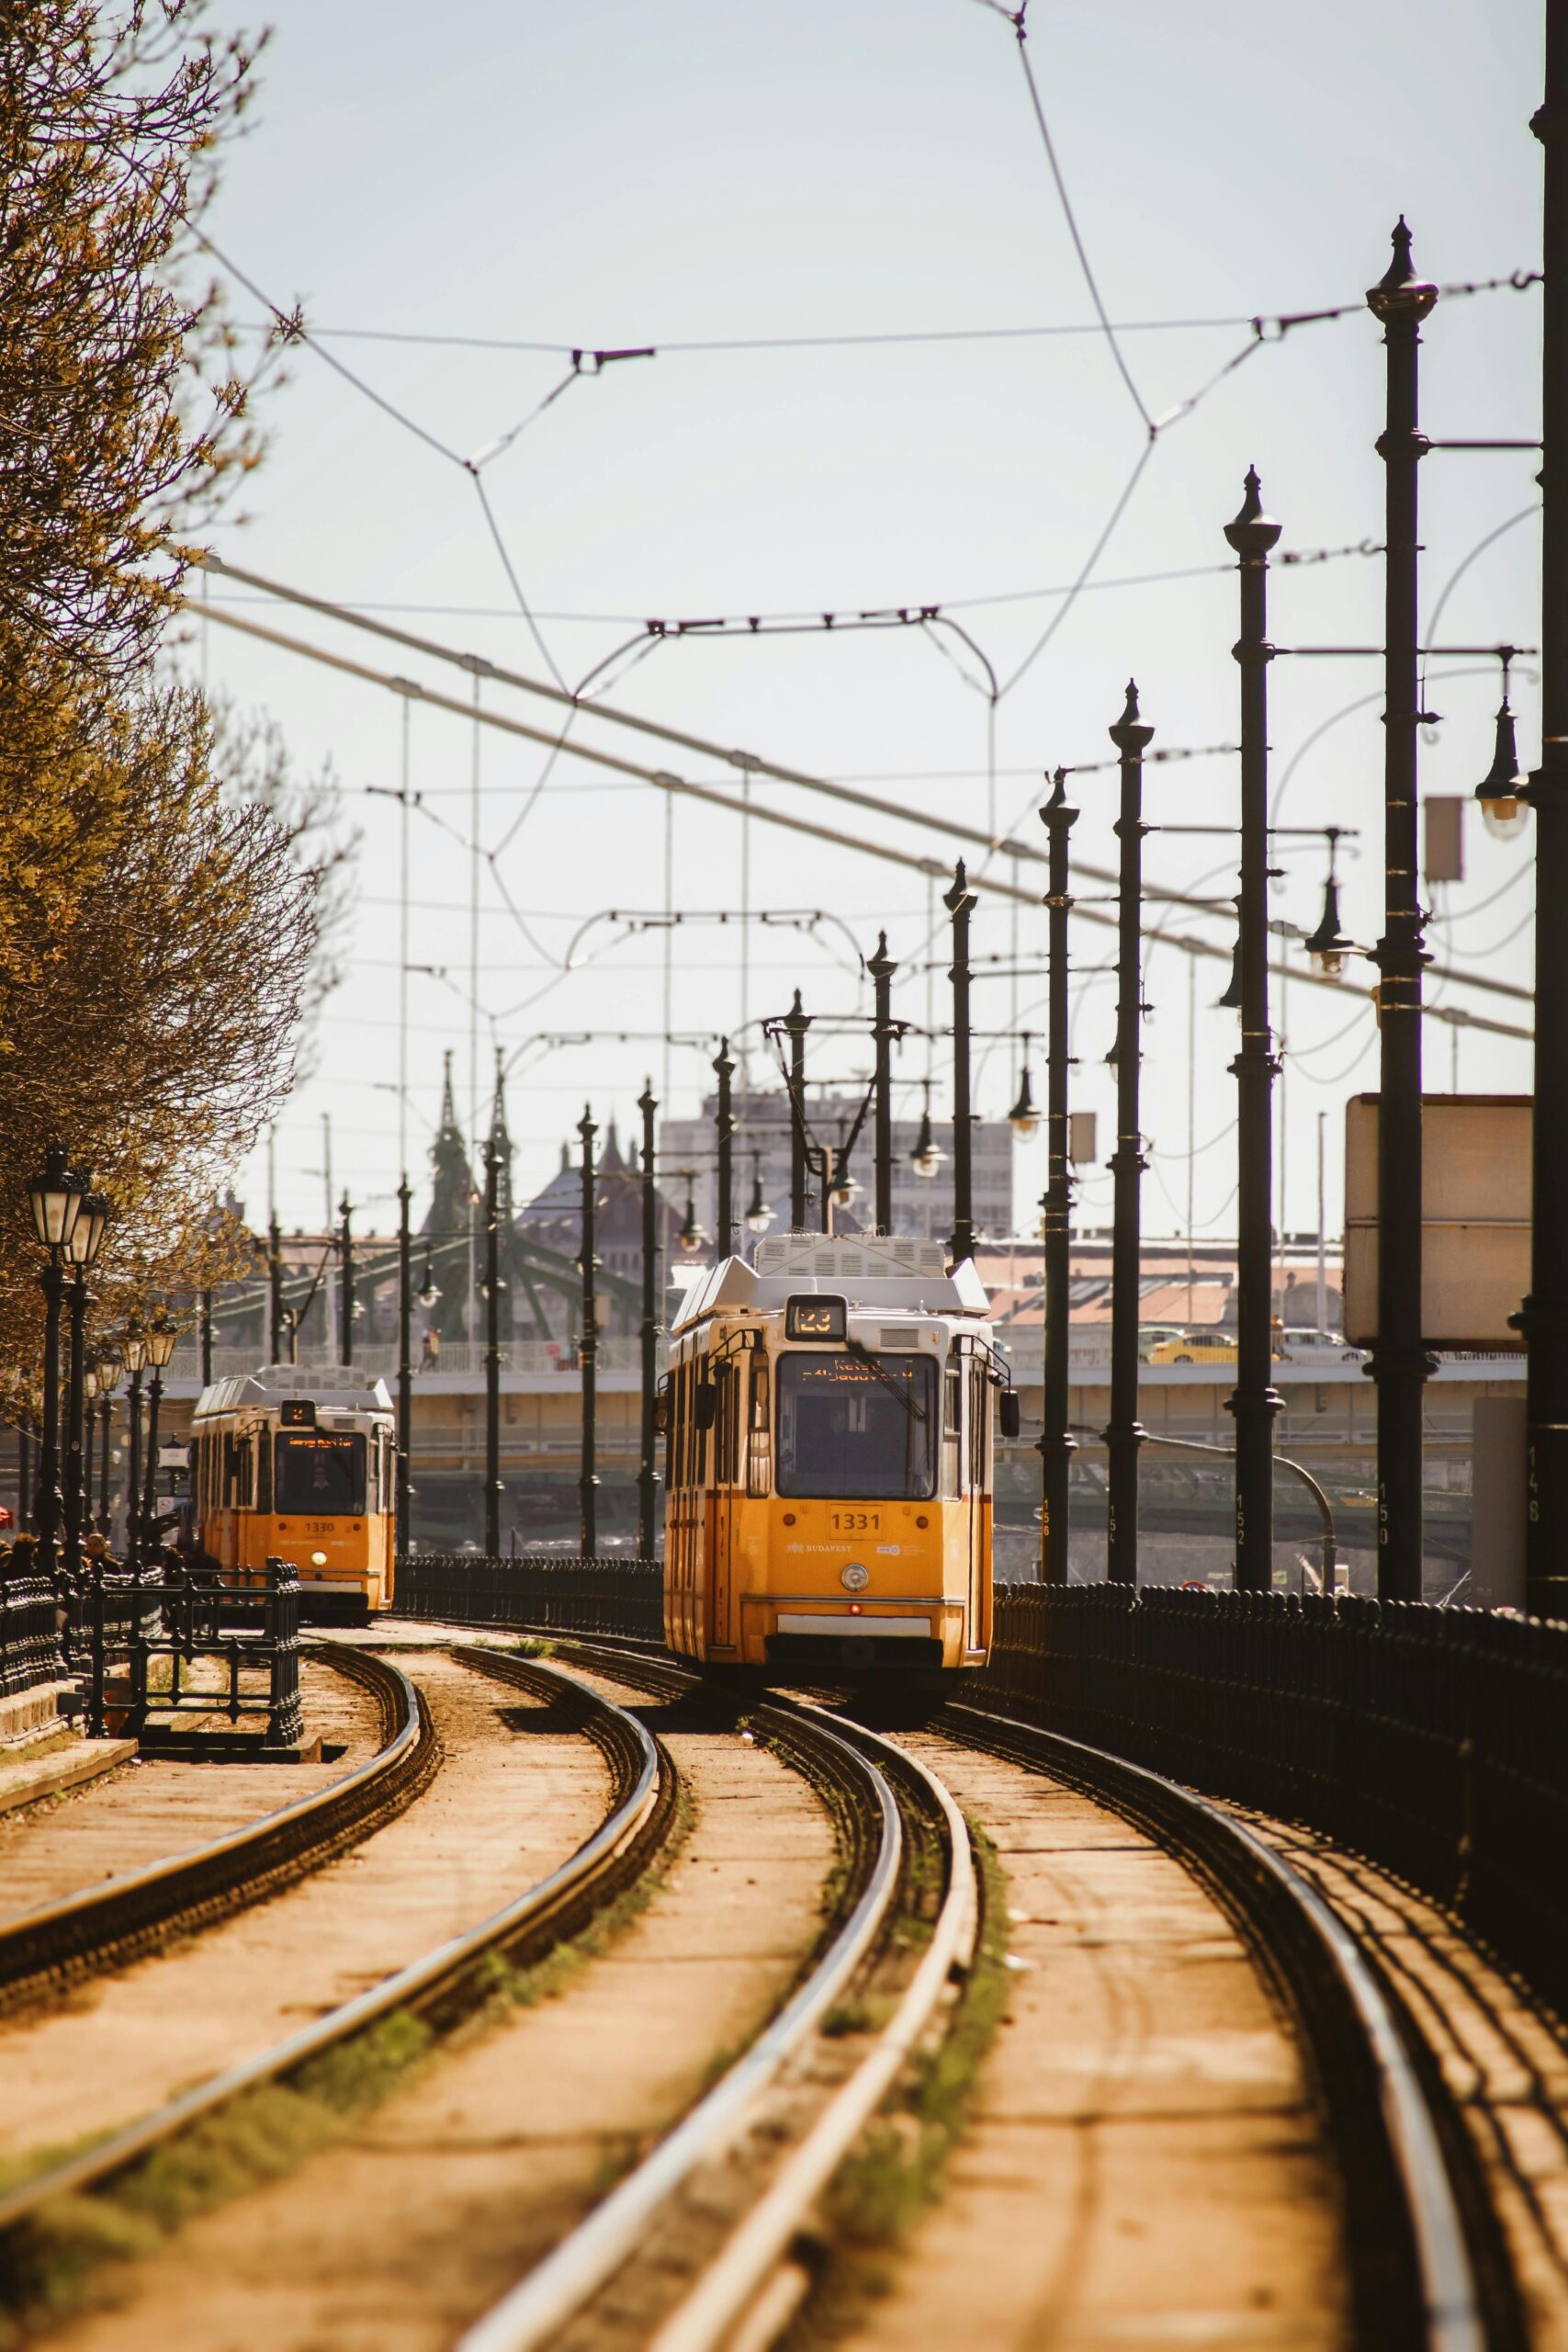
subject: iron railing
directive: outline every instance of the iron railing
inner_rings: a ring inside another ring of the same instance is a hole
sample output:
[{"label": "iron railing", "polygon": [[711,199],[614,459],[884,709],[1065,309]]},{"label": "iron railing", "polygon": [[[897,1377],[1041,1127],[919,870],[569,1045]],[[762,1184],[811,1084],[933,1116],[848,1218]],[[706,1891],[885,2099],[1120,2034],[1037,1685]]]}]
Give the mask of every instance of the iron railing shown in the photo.
[{"label": "iron railing", "polygon": [[62,1673],[60,1642],[60,1611],[51,1585],[36,1574],[13,1574],[0,1562],[0,1698],[11,1697],[60,1680]]},{"label": "iron railing", "polygon": [[659,1641],[662,1639],[662,1573],[660,1565],[624,1556],[582,1557],[566,1555],[522,1555],[508,1560],[462,1554],[418,1554],[399,1560],[396,1581],[399,1609],[411,1616],[495,1624],[539,1625],[563,1631]]}]

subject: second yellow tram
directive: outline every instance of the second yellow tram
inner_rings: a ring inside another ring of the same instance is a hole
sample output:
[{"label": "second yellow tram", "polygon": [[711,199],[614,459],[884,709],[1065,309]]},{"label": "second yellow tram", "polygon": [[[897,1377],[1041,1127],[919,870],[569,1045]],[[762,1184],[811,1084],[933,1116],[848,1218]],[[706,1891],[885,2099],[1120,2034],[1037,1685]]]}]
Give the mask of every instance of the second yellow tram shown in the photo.
[{"label": "second yellow tram", "polygon": [[354,1622],[391,1605],[394,1572],[395,1419],[387,1388],[345,1368],[271,1365],[216,1381],[202,1391],[194,1410],[190,1452],[191,1511],[203,1550],[231,1585],[253,1581],[271,1555],[294,1563],[302,1589],[302,1614],[308,1622]]},{"label": "second yellow tram", "polygon": [[987,1319],[987,1296],[971,1262],[948,1271],[941,1246],[908,1238],[785,1236],[759,1243],[753,1265],[733,1258],[714,1266],[690,1295],[672,1329],[662,1417],[668,1437],[664,1624],[671,1648],[715,1667],[848,1675],[949,1677],[985,1664],[990,1645],[994,1421],[1016,1432],[1017,1405]]}]

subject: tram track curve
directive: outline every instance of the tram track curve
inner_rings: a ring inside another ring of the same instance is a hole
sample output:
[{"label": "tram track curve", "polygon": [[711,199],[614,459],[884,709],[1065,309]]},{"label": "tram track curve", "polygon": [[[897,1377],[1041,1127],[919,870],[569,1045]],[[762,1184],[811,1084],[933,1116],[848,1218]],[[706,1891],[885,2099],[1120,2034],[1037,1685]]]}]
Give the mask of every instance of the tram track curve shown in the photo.
[{"label": "tram track curve", "polygon": [[[626,2301],[626,2271],[641,2256],[651,2234],[706,2166],[732,2151],[783,2070],[799,2056],[861,1971],[893,1918],[911,1800],[924,1804],[944,1848],[946,1883],[928,1942],[893,2013],[845,2079],[834,2085],[763,2184],[681,2288],[645,2339],[660,2352],[697,2352],[721,2344],[767,2294],[799,2224],[863,2129],[934,2018],[950,1980],[967,1966],[977,1928],[976,1879],[966,1828],[949,1794],[930,1772],[881,1735],[835,1717],[812,1702],[770,1695],[750,1710],[750,1720],[780,1743],[812,1778],[854,1792],[880,1821],[881,1836],[852,1905],[795,1993],[750,2046],[623,2182],[460,2338],[457,2352],[526,2352],[551,2342],[610,2285]],[[659,1698],[684,1699],[702,1688],[701,1679],[652,1650],[571,1640],[558,1645],[573,1661]]]},{"label": "tram track curve", "polygon": [[323,1645],[311,1646],[306,1655],[366,1689],[380,1707],[381,1736],[375,1753],[326,1787],[199,1845],[161,1858],[126,1875],[74,1891],[0,1924],[0,2018],[55,1997],[86,1978],[125,1966],[180,1936],[191,1934],[286,1889],[389,1822],[423,1792],[440,1765],[440,1746],[426,1706],[413,1684],[394,1663],[372,1652]]},{"label": "tram track curve", "polygon": [[[1171,1779],[1107,1751],[982,1707],[951,1700],[930,1718],[929,1731],[1063,1780],[1120,1815],[1181,1860],[1219,1901],[1293,2021],[1340,2178],[1343,2240],[1355,2344],[1381,2352],[1507,2352],[1527,2340],[1516,2293],[1497,2239],[1486,2181],[1417,2026],[1343,1917],[1273,1845],[1224,1807]],[[555,1636],[562,1651],[630,1681],[683,1676],[651,1643]],[[506,2333],[487,2324],[465,2337],[458,2352],[524,2352],[547,2335]],[[656,2337],[660,2352],[696,2352],[723,2342],[725,2328],[695,2326]],[[804,2219],[821,2183],[799,2199],[792,2226]]]},{"label": "tram track curve", "polygon": [[191,2130],[265,2085],[284,2083],[318,2059],[398,2013],[410,2013],[444,2030],[481,2004],[488,1993],[487,1965],[497,1958],[525,1965],[575,1933],[648,1866],[665,1840],[674,1811],[677,1781],[666,1753],[635,1716],[542,1661],[454,1645],[458,1662],[554,1705],[601,1749],[611,1778],[611,1802],[598,1826],[564,1862],[489,1917],[453,1937],[295,2033],[204,2081],[80,2154],[33,2175],[0,2197],[0,2291],[14,2309],[26,2307],[35,2233],[59,2201],[84,2198],[114,2187]]}]

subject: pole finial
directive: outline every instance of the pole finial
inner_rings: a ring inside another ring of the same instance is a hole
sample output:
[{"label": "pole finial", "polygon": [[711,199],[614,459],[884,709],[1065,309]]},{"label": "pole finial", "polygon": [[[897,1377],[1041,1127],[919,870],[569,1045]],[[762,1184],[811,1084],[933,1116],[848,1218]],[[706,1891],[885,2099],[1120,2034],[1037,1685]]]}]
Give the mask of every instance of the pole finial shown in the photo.
[{"label": "pole finial", "polygon": [[1414,262],[1412,232],[1402,212],[1392,233],[1393,255],[1386,272],[1367,295],[1368,306],[1382,319],[1413,314],[1417,321],[1428,312],[1438,299],[1438,287],[1418,277]]},{"label": "pole finial", "polygon": [[1280,537],[1281,526],[1263,511],[1260,479],[1255,466],[1249,466],[1244,480],[1243,505],[1224,530],[1228,542],[1246,562],[1260,562]]},{"label": "pole finial", "polygon": [[1154,736],[1154,727],[1141,719],[1138,692],[1135,680],[1129,678],[1122,718],[1107,730],[1112,741],[1124,755],[1139,754]]}]

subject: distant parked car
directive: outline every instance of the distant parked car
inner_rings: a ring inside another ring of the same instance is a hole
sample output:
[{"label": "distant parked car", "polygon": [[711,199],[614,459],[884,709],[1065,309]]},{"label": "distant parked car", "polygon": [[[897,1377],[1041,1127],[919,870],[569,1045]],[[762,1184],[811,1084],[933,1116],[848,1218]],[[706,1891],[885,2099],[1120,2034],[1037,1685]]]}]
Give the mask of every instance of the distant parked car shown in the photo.
[{"label": "distant parked car", "polygon": [[1277,1337],[1277,1351],[1285,1361],[1310,1362],[1352,1362],[1359,1360],[1363,1351],[1348,1345],[1342,1333],[1313,1327],[1286,1327]]},{"label": "distant parked car", "polygon": [[1155,1364],[1235,1362],[1237,1353],[1235,1332],[1216,1329],[1181,1332],[1159,1342],[1149,1353],[1147,1361]]}]

